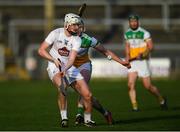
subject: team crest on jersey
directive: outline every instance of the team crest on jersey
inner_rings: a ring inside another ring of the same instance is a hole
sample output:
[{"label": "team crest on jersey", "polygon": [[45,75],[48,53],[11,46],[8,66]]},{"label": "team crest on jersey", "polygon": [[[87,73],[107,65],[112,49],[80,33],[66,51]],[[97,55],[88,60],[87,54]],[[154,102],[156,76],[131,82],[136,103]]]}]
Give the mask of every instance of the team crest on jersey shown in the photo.
[{"label": "team crest on jersey", "polygon": [[58,53],[62,56],[67,56],[65,57],[69,56],[70,51],[65,47],[61,48],[58,49]]}]

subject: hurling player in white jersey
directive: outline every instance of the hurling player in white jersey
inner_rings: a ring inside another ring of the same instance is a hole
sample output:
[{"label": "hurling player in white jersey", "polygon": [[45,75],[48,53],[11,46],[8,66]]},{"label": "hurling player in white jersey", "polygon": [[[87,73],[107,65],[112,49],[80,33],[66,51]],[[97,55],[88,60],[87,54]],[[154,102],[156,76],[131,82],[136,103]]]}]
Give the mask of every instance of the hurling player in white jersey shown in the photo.
[{"label": "hurling player in white jersey", "polygon": [[129,61],[130,61],[131,67],[132,68],[128,69],[128,83],[129,95],[132,106],[133,111],[138,111],[138,105],[136,97],[135,83],[137,79],[138,76],[142,78],[142,81],[145,89],[146,89],[157,98],[159,102],[162,109],[167,109],[167,103],[165,98],[163,98],[159,91],[151,82],[149,65],[148,64],[149,55],[153,48],[153,44],[152,39],[149,32],[139,26],[139,16],[134,14],[133,14],[129,16],[129,27],[130,27],[127,31],[124,36],[125,36],[126,54],[126,60]]},{"label": "hurling player in white jersey", "polygon": [[[90,47],[95,49],[106,56],[109,60],[113,59],[114,60],[120,64],[125,66],[130,69],[130,65],[128,61],[124,61],[122,60],[112,52],[111,51],[104,48],[94,37],[90,37],[90,36],[84,33],[84,25],[83,20],[80,21],[82,22],[81,25],[79,27],[79,33],[78,33],[81,38],[81,47],[78,51],[78,54],[73,65],[77,68],[78,68],[81,74],[84,78],[88,84],[91,77],[92,67],[88,52]],[[95,97],[92,97],[92,106],[104,116],[106,120],[109,125],[113,124],[113,120],[112,117],[111,112],[104,108]],[[84,117],[83,112],[84,114],[84,107],[83,98],[81,95],[80,98],[78,100],[78,111],[76,116],[75,125],[81,125],[84,121]],[[61,101],[61,105],[63,105],[67,103],[67,101],[65,97]],[[72,84],[71,86],[77,89],[80,86]]]},{"label": "hurling player in white jersey", "polygon": [[[73,66],[72,66],[77,55],[77,51],[79,50],[81,44],[81,40],[79,36],[77,36],[77,34],[81,20],[79,16],[75,14],[71,13],[69,13],[65,15],[64,23],[64,27],[53,30],[47,37],[44,42],[42,42],[38,51],[39,55],[48,60],[48,65],[47,69],[49,76],[53,83],[58,89],[58,104],[61,116],[61,126],[63,127],[67,127],[68,125],[67,108],[67,104],[68,103],[64,104],[61,103],[63,99],[66,99],[65,95],[60,91],[60,87],[65,83],[62,82],[62,78],[66,77],[68,81],[69,84],[72,84],[80,86],[75,90],[83,97],[83,102],[85,106],[85,110],[84,115],[85,119],[84,121],[85,125],[90,127],[95,125],[95,122],[91,120],[91,110],[92,112],[91,99],[92,95],[87,84],[81,75],[78,69]],[[48,52],[48,47],[51,47],[50,51]],[[60,65],[62,71],[58,70]]]},{"label": "hurling player in white jersey", "polygon": [[[119,57],[109,50],[105,49],[96,38],[92,37],[91,37],[85,33],[85,29],[83,20],[82,19],[82,24],[80,25],[79,32],[79,36],[80,36],[82,41],[81,43],[81,47],[78,51],[78,54],[73,65],[79,69],[81,74],[84,78],[87,83],[89,83],[90,79],[91,79],[92,67],[88,52],[90,48],[94,48],[95,49],[99,52],[106,56],[108,59],[112,59],[122,65],[127,66],[125,67],[130,68],[129,62],[121,60]],[[95,97],[92,97],[92,104],[93,108],[94,108],[104,116],[106,120],[109,125],[113,124],[113,120],[112,117],[111,112],[104,108],[100,103]],[[83,111],[84,107],[83,103],[83,99],[80,95],[80,97],[78,101],[78,110],[77,112],[75,124],[78,125],[82,123],[83,123]]]}]

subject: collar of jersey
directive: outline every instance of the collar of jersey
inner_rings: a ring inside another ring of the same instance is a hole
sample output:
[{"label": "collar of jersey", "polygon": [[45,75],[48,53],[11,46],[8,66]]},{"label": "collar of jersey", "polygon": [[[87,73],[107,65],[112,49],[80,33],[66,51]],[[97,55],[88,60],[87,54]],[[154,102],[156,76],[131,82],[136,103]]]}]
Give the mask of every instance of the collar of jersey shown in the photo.
[{"label": "collar of jersey", "polygon": [[131,28],[129,29],[133,32],[137,32],[140,28],[139,26],[136,30],[132,30]]}]

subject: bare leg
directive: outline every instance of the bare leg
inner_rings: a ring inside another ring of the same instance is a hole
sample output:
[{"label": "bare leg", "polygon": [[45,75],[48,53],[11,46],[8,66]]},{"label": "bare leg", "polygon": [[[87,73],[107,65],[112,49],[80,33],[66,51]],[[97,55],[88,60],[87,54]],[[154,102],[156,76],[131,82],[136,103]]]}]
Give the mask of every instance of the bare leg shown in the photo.
[{"label": "bare leg", "polygon": [[91,101],[92,95],[90,91],[89,92],[89,87],[88,86],[84,80],[78,80],[76,81],[77,85],[76,86],[78,87],[75,87],[76,91],[78,91],[78,93],[82,96],[83,100],[83,103],[85,108],[85,112],[90,113],[91,113],[92,109],[91,105]]},{"label": "bare leg", "polygon": [[[107,110],[103,108],[103,107],[98,100],[94,97],[92,97],[92,104],[93,108],[94,108],[102,114],[104,114],[102,115],[106,114]],[[85,69],[81,71],[81,73],[87,83],[89,83],[89,82],[91,75],[91,71]],[[81,97],[79,97],[78,106],[79,107],[83,107],[83,103],[82,105],[83,101]]]},{"label": "bare leg", "polygon": [[162,100],[163,102],[164,100],[158,89],[153,85],[152,85],[150,77],[144,77],[143,79],[142,77],[143,84],[146,89],[153,95],[156,97],[157,97],[157,98],[161,104]]},{"label": "bare leg", "polygon": [[[112,117],[111,112],[104,108],[100,103],[95,97],[92,97],[92,107],[94,108],[104,116],[106,120],[109,125],[113,124],[113,120]],[[78,102],[78,112],[76,116],[76,119],[75,124],[77,125],[82,123],[83,121],[83,99],[80,95]],[[82,72],[81,73],[87,83],[89,83],[89,81],[91,77],[91,71],[89,70],[84,69],[80,71]]]},{"label": "bare leg", "polygon": [[74,87],[76,90],[77,91],[79,92],[83,100],[83,104],[85,108],[84,117],[84,125],[89,126],[87,127],[92,127],[96,125],[96,124],[95,122],[91,120],[92,104],[92,95],[87,84],[84,79],[82,80],[78,80],[75,82],[77,86],[78,87]]},{"label": "bare leg", "polygon": [[137,73],[135,72],[129,72],[128,75],[128,92],[132,106],[133,110],[136,110],[134,111],[138,110],[138,107],[136,98],[136,94],[135,85],[137,78]]},{"label": "bare leg", "polygon": [[60,78],[62,77],[58,74],[56,74],[53,79],[53,84],[57,87],[58,91],[58,98],[57,98],[59,110],[61,115],[61,118],[62,120],[67,119],[67,101],[66,97],[62,94],[59,88],[59,87],[61,84],[62,83]]},{"label": "bare leg", "polygon": [[[78,107],[77,116],[83,116],[84,110],[83,99],[80,95],[79,97],[78,100]],[[91,75],[91,71],[87,70],[86,71],[85,69],[81,71],[81,73],[84,78],[84,79],[86,82],[87,84],[89,82]],[[81,122],[83,121],[83,117],[78,117],[82,119],[78,119],[76,120],[80,120],[76,123],[78,124],[78,122],[80,123]],[[79,87],[77,85],[74,87]]]}]

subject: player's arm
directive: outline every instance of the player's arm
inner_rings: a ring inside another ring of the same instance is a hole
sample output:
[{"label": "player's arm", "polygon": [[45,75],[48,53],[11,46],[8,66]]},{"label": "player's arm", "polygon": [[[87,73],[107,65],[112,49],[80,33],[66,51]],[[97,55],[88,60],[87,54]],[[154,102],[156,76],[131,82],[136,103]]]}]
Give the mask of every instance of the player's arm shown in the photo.
[{"label": "player's arm", "polygon": [[111,51],[107,49],[103,46],[100,44],[99,44],[93,48],[95,48],[95,49],[104,55],[109,59],[112,59],[117,62],[127,67],[128,69],[130,66],[128,61],[124,61],[117,56],[116,54]]},{"label": "player's arm", "polygon": [[58,67],[60,64],[60,62],[52,57],[48,52],[47,50],[49,46],[49,44],[45,41],[43,42],[42,42],[38,50],[38,54],[45,59],[50,61],[54,63],[56,63],[54,64]]},{"label": "player's arm", "polygon": [[149,53],[153,50],[153,42],[151,38],[149,38],[146,40],[145,41],[147,45],[147,49],[142,53],[142,58],[148,58],[149,57]]},{"label": "player's arm", "polygon": [[152,51],[154,47],[153,42],[151,38],[147,39],[149,40],[146,40],[147,45],[147,49],[151,52]]},{"label": "player's arm", "polygon": [[77,51],[76,50],[72,50],[70,53],[70,55],[67,63],[64,70],[66,72],[73,64],[77,55]]},{"label": "player's arm", "polygon": [[65,75],[67,70],[71,67],[72,67],[73,64],[77,55],[77,51],[76,50],[72,50],[70,53],[68,61],[63,71],[59,73],[63,76]]}]

